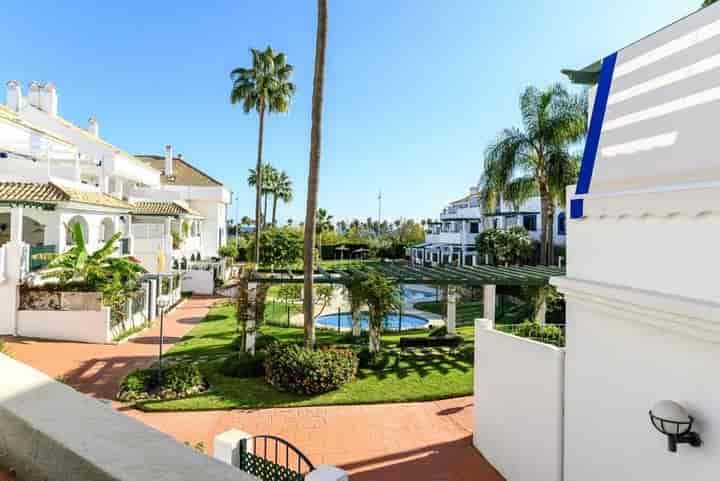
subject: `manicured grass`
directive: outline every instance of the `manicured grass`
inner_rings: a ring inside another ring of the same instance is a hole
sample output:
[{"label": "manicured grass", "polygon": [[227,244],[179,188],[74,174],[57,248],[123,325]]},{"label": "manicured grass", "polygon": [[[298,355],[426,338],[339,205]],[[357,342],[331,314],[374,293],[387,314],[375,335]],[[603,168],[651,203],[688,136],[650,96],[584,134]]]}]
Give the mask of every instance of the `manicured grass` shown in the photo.
[{"label": "manicured grass", "polygon": [[[421,401],[469,395],[473,388],[473,365],[444,350],[431,350],[402,353],[396,347],[401,334],[393,333],[382,336],[384,349],[391,353],[391,360],[385,368],[376,371],[361,369],[356,380],[336,391],[314,396],[306,396],[281,392],[266,383],[263,378],[235,378],[223,376],[217,369],[227,356],[237,354],[230,345],[235,337],[236,323],[233,306],[218,306],[180,342],[168,354],[168,359],[196,361],[211,386],[206,393],[182,399],[166,401],[148,401],[137,405],[141,409],[151,411],[176,410],[180,411],[243,408],[379,403]],[[302,342],[303,329],[266,325],[261,328],[262,333],[276,337],[282,342]],[[344,338],[333,331],[317,330],[318,343],[342,343]],[[470,343],[473,336],[472,325],[459,328],[459,332]],[[275,312],[269,309],[268,317],[284,315],[284,311]],[[426,332],[402,333],[402,335],[426,336]]]}]

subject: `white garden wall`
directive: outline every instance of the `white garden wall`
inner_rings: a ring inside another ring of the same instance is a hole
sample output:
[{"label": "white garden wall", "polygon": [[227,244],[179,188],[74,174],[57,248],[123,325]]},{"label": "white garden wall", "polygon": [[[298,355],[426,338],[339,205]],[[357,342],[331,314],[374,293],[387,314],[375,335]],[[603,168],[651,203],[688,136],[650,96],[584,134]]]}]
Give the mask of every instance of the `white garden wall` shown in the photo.
[{"label": "white garden wall", "polygon": [[104,307],[97,311],[53,310],[46,311],[32,310],[17,310],[17,334],[24,337],[94,343],[107,343],[113,340],[110,328],[110,308]]},{"label": "white garden wall", "polygon": [[213,270],[190,270],[183,273],[182,280],[182,290],[196,294],[205,295],[212,295],[214,292],[214,285]]},{"label": "white garden wall", "polygon": [[474,404],[475,414],[473,443],[488,461],[509,481],[562,481],[562,450],[564,351],[556,347],[503,333],[488,327],[490,322],[483,319],[476,321],[475,342],[475,373]]},{"label": "white garden wall", "polygon": [[19,479],[83,480],[104,481],[134,481],[143,480],[166,481],[201,480],[226,481],[258,481],[255,477],[197,452],[136,420],[116,411],[109,406],[76,391],[21,363],[0,354],[0,371],[2,375],[2,388],[0,392],[0,464],[17,469]]}]

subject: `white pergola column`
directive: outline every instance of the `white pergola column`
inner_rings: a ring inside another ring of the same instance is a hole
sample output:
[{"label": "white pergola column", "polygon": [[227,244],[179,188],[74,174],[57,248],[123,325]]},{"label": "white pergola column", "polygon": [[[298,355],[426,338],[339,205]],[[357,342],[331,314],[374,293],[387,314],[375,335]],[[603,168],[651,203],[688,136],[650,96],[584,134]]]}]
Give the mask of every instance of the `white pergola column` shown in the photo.
[{"label": "white pergola column", "polygon": [[10,242],[17,243],[21,243],[23,235],[23,224],[24,208],[21,206],[16,206],[11,209],[11,231]]},{"label": "white pergola column", "polygon": [[496,303],[496,285],[491,284],[483,285],[483,298],[484,318],[492,322],[493,327],[495,323]]},{"label": "white pergola column", "polygon": [[452,335],[456,334],[456,316],[457,294],[456,288],[453,286],[448,286],[447,297],[447,314],[446,316],[447,332]]}]

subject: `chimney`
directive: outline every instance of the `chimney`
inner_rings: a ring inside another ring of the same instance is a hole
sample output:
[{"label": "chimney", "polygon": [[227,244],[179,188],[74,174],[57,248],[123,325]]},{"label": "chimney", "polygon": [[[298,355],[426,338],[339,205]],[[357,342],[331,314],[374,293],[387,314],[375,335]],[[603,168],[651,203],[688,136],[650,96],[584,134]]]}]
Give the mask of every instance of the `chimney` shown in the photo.
[{"label": "chimney", "polygon": [[184,157],[182,153],[178,153],[177,158],[182,161],[183,159],[184,161]]},{"label": "chimney", "polygon": [[41,85],[37,82],[34,81],[30,83],[28,97],[28,101],[31,106],[40,109]]},{"label": "chimney", "polygon": [[166,177],[170,177],[174,175],[173,170],[173,151],[172,146],[169,144],[165,146],[165,165],[164,174]]},{"label": "chimney", "polygon": [[92,134],[94,137],[98,137],[99,139],[99,125],[95,117],[94,116],[90,116],[88,120],[88,129],[87,127],[88,132]]},{"label": "chimney", "polygon": [[22,109],[23,103],[22,91],[21,86],[19,82],[15,80],[9,80],[6,85],[6,106],[14,111],[18,112]]},{"label": "chimney", "polygon": [[58,112],[58,100],[57,89],[53,83],[48,83],[44,85],[43,90],[41,94],[41,108],[51,116],[57,116]]}]

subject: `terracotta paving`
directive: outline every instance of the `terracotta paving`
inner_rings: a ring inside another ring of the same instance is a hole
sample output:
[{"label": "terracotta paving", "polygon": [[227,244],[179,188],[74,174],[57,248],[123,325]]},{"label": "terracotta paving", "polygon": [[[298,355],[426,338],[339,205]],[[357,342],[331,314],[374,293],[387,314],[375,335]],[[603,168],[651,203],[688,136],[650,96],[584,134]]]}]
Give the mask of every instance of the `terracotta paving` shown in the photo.
[{"label": "terracotta paving", "polygon": [[[349,471],[353,481],[502,481],[501,477],[472,446],[472,397],[432,402],[384,405],[287,408],[176,413],[144,413],[113,403],[118,410],[182,441],[196,444],[201,441],[211,455],[213,436],[234,427],[255,434],[271,434],[287,439],[307,455],[314,464],[335,464]],[[15,358],[67,383],[80,391],[99,398],[112,399],[123,376],[135,368],[147,366],[156,359],[159,345],[159,329],[154,327],[126,343],[118,345],[101,345],[6,338],[7,347]],[[187,301],[168,316],[165,326],[167,348],[177,341],[205,316],[215,300],[211,298],[194,298]],[[0,469],[0,481],[4,480]]]},{"label": "terracotta paving", "polygon": [[[49,341],[23,338],[5,337],[4,341],[8,350],[14,358],[35,368],[54,378],[59,379],[78,390],[98,398],[112,399],[117,391],[122,378],[132,370],[148,366],[157,359],[159,351],[159,323],[157,325],[141,333],[136,337],[124,343],[116,345],[104,345],[73,342]],[[167,316],[164,323],[164,351],[168,350],[201,320],[205,317],[210,308],[218,299],[201,297],[186,300]]]}]

